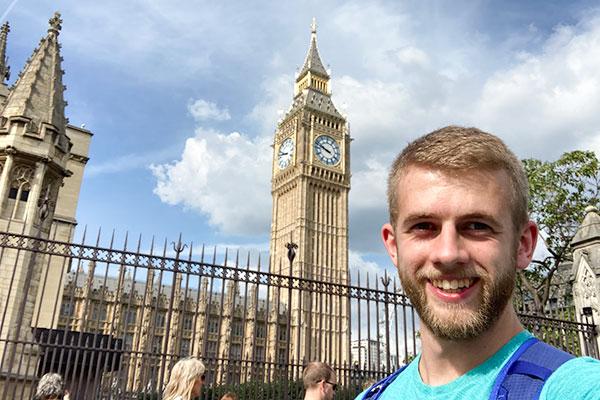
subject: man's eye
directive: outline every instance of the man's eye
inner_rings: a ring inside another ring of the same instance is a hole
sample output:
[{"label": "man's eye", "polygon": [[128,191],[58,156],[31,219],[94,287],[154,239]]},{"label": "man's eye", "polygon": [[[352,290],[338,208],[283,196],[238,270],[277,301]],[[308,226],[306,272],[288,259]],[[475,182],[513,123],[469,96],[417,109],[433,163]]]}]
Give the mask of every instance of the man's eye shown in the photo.
[{"label": "man's eye", "polygon": [[477,231],[475,232],[484,231],[490,231],[491,229],[492,228],[488,225],[484,223],[480,222],[468,222],[470,223],[466,224],[465,228],[470,231]]},{"label": "man's eye", "polygon": [[411,229],[417,231],[430,231],[435,230],[435,226],[433,223],[427,222],[421,222],[414,225],[413,225]]}]

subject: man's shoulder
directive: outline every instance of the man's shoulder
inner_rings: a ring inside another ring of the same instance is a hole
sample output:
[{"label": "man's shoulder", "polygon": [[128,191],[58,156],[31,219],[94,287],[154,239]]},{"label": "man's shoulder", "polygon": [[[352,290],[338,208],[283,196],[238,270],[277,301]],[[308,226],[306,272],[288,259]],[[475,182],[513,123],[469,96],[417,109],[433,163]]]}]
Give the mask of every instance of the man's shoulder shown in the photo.
[{"label": "man's shoulder", "polygon": [[572,358],[559,367],[548,379],[541,393],[540,400],[560,400],[573,398],[574,399],[598,399],[600,395],[600,360],[587,357]]}]

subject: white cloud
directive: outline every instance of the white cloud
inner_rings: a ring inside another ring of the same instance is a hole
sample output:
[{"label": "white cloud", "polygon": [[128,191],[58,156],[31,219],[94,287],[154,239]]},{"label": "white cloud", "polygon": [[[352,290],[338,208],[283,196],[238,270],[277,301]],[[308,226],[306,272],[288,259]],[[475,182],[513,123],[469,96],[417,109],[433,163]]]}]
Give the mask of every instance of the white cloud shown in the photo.
[{"label": "white cloud", "polygon": [[421,49],[411,46],[407,46],[400,49],[397,53],[397,58],[401,63],[408,64],[414,64],[423,66],[427,66],[429,63],[429,58],[425,52]]},{"label": "white cloud", "polygon": [[[348,115],[352,145],[352,188],[350,193],[351,247],[358,251],[382,252],[378,231],[387,218],[385,195],[387,168],[396,153],[417,136],[448,124],[474,125],[498,134],[522,157],[556,158],[561,152],[576,148],[599,148],[600,139],[600,19],[588,16],[574,26],[559,26],[548,35],[533,25],[523,26],[521,36],[510,35],[499,41],[467,27],[477,15],[477,9],[463,10],[451,20],[439,14],[425,36],[412,11],[399,6],[392,9],[382,3],[361,4],[349,2],[332,10],[329,36],[319,36],[320,52],[325,64],[331,62],[340,75],[333,78],[334,103]],[[292,102],[293,79],[290,64],[303,61],[300,53],[294,61],[287,61],[288,50],[280,48],[262,59],[265,70],[255,101],[243,122],[250,122],[262,136],[255,138],[227,135],[201,129],[195,138],[189,139],[181,161],[153,168],[158,180],[156,191],[164,201],[196,209],[208,215],[212,224],[227,232],[267,232],[270,215],[269,177],[271,151],[269,147],[280,109],[286,110]],[[246,202],[240,202],[239,191],[223,190],[217,178],[240,187],[255,186],[257,195],[252,198],[253,207],[262,210],[261,223],[239,224],[236,215],[250,215]],[[190,109],[197,120],[227,118],[228,111],[204,100],[200,107]],[[256,170],[252,177],[222,160],[232,160],[227,154],[235,147],[254,156],[245,160],[248,170]],[[238,207],[246,211],[233,211]]]},{"label": "white cloud", "polygon": [[252,109],[248,115],[248,118],[256,122],[262,132],[274,132],[277,123],[277,119],[280,118],[281,111],[285,111],[291,106],[293,95],[294,82],[293,77],[289,74],[283,74],[265,79],[261,84],[261,99]]},{"label": "white cloud", "polygon": [[201,99],[197,99],[197,100],[189,102],[188,106],[188,110],[195,120],[199,122],[204,121],[210,120],[223,121],[230,120],[231,117],[227,108],[220,109],[215,103]]},{"label": "white cloud", "polygon": [[170,164],[152,165],[151,169],[157,181],[154,191],[162,201],[172,205],[179,205],[196,210],[208,217],[209,223],[223,233],[241,235],[261,234],[267,231],[270,219],[270,166],[271,156],[270,141],[265,137],[250,138],[237,132],[224,134],[209,129],[197,128],[195,137],[187,139],[181,159]]},{"label": "white cloud", "polygon": [[371,208],[373,204],[380,204],[383,198],[385,202],[386,196],[387,167],[379,160],[375,158],[371,158],[365,162],[365,166],[353,174],[353,185],[350,194],[350,208],[354,211]]},{"label": "white cloud", "polygon": [[105,160],[96,161],[92,158],[89,166],[85,170],[86,178],[89,178],[101,175],[119,173],[134,169],[139,169],[148,167],[151,162],[159,162],[166,159],[175,152],[175,147],[171,146],[160,150],[143,153],[132,153]]},{"label": "white cloud", "polygon": [[491,76],[483,87],[480,101],[474,108],[475,120],[493,131],[501,133],[525,156],[556,157],[562,152],[576,148],[586,148],[600,137],[600,18],[596,17],[575,27],[558,27],[545,43],[541,52],[520,54],[516,64]]},{"label": "white cloud", "polygon": [[[448,54],[437,54],[433,59],[423,56],[419,68],[413,69],[411,77],[399,73],[394,77],[387,72],[399,67],[394,60],[378,59],[383,64],[373,68],[371,77],[361,78],[347,75],[335,80],[336,100],[347,103],[352,135],[355,139],[352,150],[353,179],[350,197],[351,233],[351,246],[362,251],[382,251],[378,236],[379,228],[386,218],[385,190],[387,169],[396,153],[402,149],[406,143],[419,135],[448,124],[474,125],[500,135],[520,157],[557,158],[562,152],[574,149],[600,149],[600,18],[592,18],[572,27],[558,27],[545,41],[538,52],[511,51],[510,65],[490,71],[468,72],[473,55],[486,56],[477,44],[464,48],[462,52],[470,56],[452,58],[452,73],[443,72],[440,61]],[[367,53],[381,54],[388,46],[373,42]],[[412,46],[409,53],[421,54],[417,46]],[[429,49],[423,49],[422,54],[436,54]],[[459,47],[451,52],[461,52]]]},{"label": "white cloud", "polygon": [[397,275],[394,270],[382,267],[376,262],[366,260],[364,254],[351,250],[349,252],[349,269],[352,283],[357,283],[360,275],[360,282],[363,287],[368,279],[371,287],[375,287],[376,283],[380,284],[379,280],[387,273],[387,276],[391,279],[396,279]]}]

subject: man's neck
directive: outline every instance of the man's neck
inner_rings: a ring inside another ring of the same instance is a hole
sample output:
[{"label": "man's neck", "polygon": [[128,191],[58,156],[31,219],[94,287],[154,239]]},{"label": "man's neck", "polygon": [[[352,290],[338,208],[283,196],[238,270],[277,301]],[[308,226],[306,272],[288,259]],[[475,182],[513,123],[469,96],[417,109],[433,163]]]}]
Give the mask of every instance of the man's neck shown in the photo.
[{"label": "man's neck", "polygon": [[422,351],[419,366],[419,372],[424,383],[434,386],[446,384],[452,381],[481,364],[494,354],[512,338],[523,330],[515,311],[509,304],[496,323],[484,333],[473,339],[462,341],[452,341],[436,337],[427,327],[421,327],[422,343]]},{"label": "man's neck", "polygon": [[320,400],[320,394],[318,390],[314,390],[313,388],[308,388],[310,389],[306,389],[304,400]]}]

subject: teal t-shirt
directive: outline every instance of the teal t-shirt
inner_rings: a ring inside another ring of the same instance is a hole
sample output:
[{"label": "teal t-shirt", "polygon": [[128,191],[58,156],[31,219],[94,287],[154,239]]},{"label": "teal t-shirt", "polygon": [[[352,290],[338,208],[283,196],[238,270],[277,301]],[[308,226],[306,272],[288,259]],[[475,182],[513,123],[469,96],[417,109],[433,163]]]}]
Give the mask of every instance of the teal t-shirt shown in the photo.
[{"label": "teal t-shirt", "polygon": [[[484,400],[488,399],[497,376],[503,366],[520,346],[524,342],[532,336],[529,332],[523,331],[514,337],[491,357],[481,364],[448,384],[437,386],[432,386],[424,384],[418,371],[419,355],[408,366],[386,389],[379,399],[384,400],[420,399],[435,400]],[[540,400],[555,400],[578,399],[600,400],[600,361],[587,357],[571,359],[557,369],[546,382],[540,396]],[[356,400],[362,399],[364,392],[358,396]]]}]

